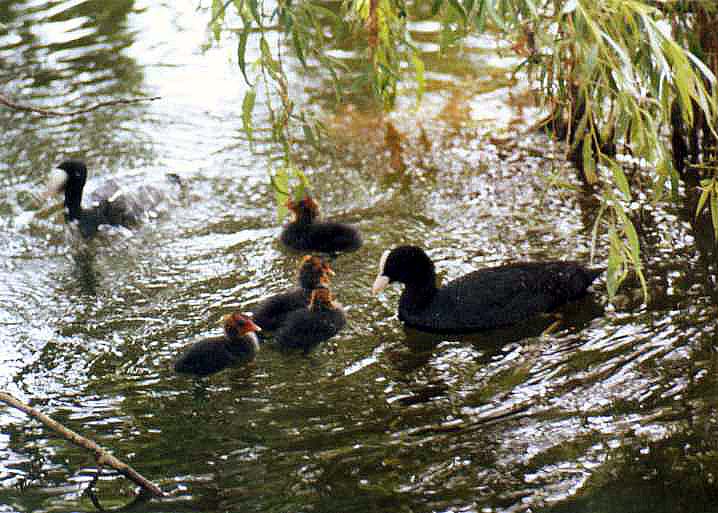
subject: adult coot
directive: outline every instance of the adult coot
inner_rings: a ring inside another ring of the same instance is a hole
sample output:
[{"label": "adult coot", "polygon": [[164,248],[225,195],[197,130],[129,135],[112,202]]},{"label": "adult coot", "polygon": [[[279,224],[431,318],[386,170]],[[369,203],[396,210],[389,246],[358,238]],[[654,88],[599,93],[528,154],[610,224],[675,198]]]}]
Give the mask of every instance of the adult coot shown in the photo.
[{"label": "adult coot", "polygon": [[259,348],[257,336],[254,332],[262,330],[251,319],[240,313],[234,313],[224,316],[224,336],[210,338],[199,341],[191,346],[175,361],[174,368],[176,372],[196,375],[202,377],[218,372],[229,366],[253,361]]},{"label": "adult coot", "polygon": [[301,348],[306,353],[319,343],[329,339],[338,333],[346,325],[346,318],[341,305],[333,300],[333,296],[327,287],[318,287],[312,293],[309,307],[291,312],[287,317],[285,322],[278,331],[277,338],[280,345],[285,348]]},{"label": "adult coot", "polygon": [[362,244],[362,239],[359,231],[354,227],[346,224],[334,222],[321,222],[317,220],[319,216],[319,204],[309,196],[305,197],[297,202],[291,200],[287,202],[287,207],[295,218],[284,227],[280,237],[281,241],[288,247],[299,251],[331,253],[347,252],[354,251],[360,248]]},{"label": "adult coot", "polygon": [[94,191],[91,197],[92,205],[86,209],[81,206],[84,186],[87,179],[87,169],[84,161],[73,159],[63,161],[51,174],[48,183],[48,194],[64,193],[65,220],[77,223],[83,237],[90,238],[96,234],[100,225],[117,225],[129,227],[139,224],[144,214],[149,210],[153,208],[164,198],[164,194],[157,188],[145,185],[136,190],[131,194],[124,192],[114,180],[110,180]]},{"label": "adult coot", "polygon": [[588,269],[575,262],[558,261],[539,263],[522,263],[478,270],[463,276],[442,287],[438,287],[434,264],[421,248],[413,246],[400,246],[384,253],[379,264],[379,273],[372,288],[372,293],[377,294],[393,281],[403,283],[405,287],[400,298],[398,311],[400,320],[410,326],[420,330],[438,333],[465,333],[511,325],[540,313],[549,311],[569,301],[582,296],[593,281],[603,271]]},{"label": "adult coot", "polygon": [[309,306],[311,293],[316,287],[329,285],[329,275],[335,275],[327,263],[320,257],[308,255],[303,257],[299,267],[298,276],[299,286],[289,291],[271,296],[260,303],[253,312],[253,321],[264,330],[272,331],[278,329],[291,311]]}]

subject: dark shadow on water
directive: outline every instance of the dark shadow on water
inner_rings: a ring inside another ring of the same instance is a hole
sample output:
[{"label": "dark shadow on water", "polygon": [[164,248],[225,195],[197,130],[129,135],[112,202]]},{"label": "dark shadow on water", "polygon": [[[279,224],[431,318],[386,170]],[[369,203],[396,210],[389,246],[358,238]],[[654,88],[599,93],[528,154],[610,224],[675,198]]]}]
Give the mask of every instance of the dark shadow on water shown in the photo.
[{"label": "dark shadow on water", "polygon": [[81,295],[90,296],[96,296],[100,280],[95,267],[96,254],[93,247],[89,246],[80,250],[72,255],[74,265],[71,274],[73,281],[73,285],[77,287]]},{"label": "dark shadow on water", "polygon": [[[718,487],[712,477],[718,467],[715,456],[716,447],[715,434],[708,431],[700,434],[687,436],[682,434],[655,442],[637,441],[615,451],[612,457],[611,472],[589,480],[575,496],[550,508],[542,509],[547,513],[605,513],[622,512],[645,513],[689,513],[718,511]],[[683,447],[679,452],[674,447]]]}]

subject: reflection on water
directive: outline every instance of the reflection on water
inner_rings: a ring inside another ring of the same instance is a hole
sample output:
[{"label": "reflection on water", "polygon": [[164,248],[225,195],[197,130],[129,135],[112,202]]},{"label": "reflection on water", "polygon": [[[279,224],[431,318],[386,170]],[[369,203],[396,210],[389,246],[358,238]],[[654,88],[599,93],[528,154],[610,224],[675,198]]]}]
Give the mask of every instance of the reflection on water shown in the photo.
[{"label": "reflection on water", "polygon": [[[91,0],[87,1],[21,2],[5,2],[0,8],[0,22],[8,28],[0,33],[0,90],[17,103],[64,111],[83,108],[100,101],[111,100],[145,94],[141,88],[143,73],[136,61],[128,57],[126,49],[133,44],[136,35],[129,27],[129,18],[135,12],[132,0],[108,2]],[[147,159],[146,142],[138,139],[141,134],[128,132],[143,107],[130,105],[117,109],[101,109],[82,116],[41,119],[37,116],[5,109],[0,110],[0,128],[13,143],[4,147],[2,163],[3,184],[15,177],[24,180],[29,176],[40,182],[51,165],[63,157],[81,155],[94,164],[118,164]]]},{"label": "reflection on water", "polygon": [[[6,2],[0,5],[0,22],[9,27],[0,37],[0,89],[15,100],[49,108],[71,102],[74,108],[117,96],[162,95],[161,102],[101,110],[76,118],[40,118],[1,109],[0,191],[0,385],[108,448],[170,492],[169,499],[137,505],[137,511],[566,511],[708,511],[715,505],[717,376],[714,248],[691,212],[660,204],[633,211],[642,244],[653,299],[642,306],[638,283],[627,285],[622,302],[608,306],[600,279],[594,292],[558,312],[511,328],[469,336],[443,337],[404,329],[396,319],[398,289],[374,299],[369,293],[381,252],[403,242],[427,247],[444,282],[480,267],[521,260],[570,259],[588,262],[597,200],[583,190],[556,191],[550,184],[573,176],[540,134],[514,132],[532,123],[523,92],[506,88],[511,76],[488,39],[478,38],[445,58],[436,53],[436,26],[420,21],[410,27],[427,56],[427,98],[417,112],[411,90],[402,95],[391,119],[398,131],[389,145],[385,120],[349,105],[327,116],[331,150],[319,155],[307,147],[303,162],[327,216],[358,224],[365,236],[365,248],[335,260],[333,290],[348,312],[348,328],[307,357],[265,344],[254,365],[227,371],[200,382],[173,374],[170,363],[187,344],[219,332],[216,321],[235,308],[247,309],[267,295],[294,285],[297,257],[279,247],[273,197],[265,177],[275,150],[258,140],[253,154],[240,128],[244,80],[232,62],[235,40],[201,54],[207,13],[180,3],[70,0],[62,2]],[[176,172],[186,185],[181,202],[134,232],[105,235],[90,243],[70,239],[58,210],[35,215],[44,205],[35,192],[49,166],[70,153],[92,161],[91,187],[105,174],[138,183]],[[82,491],[95,474],[87,454],[53,437],[12,410],[0,409],[0,511],[93,511]],[[105,508],[126,503],[133,487],[113,475],[101,476],[98,495]],[[292,81],[312,103],[329,105],[333,92],[316,79]],[[350,48],[343,42],[336,55],[351,63]]]}]

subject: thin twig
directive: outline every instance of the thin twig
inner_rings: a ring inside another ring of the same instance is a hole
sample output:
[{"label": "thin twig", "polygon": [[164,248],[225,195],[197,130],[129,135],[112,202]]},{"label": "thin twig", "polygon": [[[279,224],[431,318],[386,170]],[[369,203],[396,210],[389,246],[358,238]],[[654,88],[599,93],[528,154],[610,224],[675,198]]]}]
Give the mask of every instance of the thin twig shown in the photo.
[{"label": "thin twig", "polygon": [[98,466],[109,466],[153,495],[160,497],[165,495],[163,491],[128,465],[113,456],[93,441],[82,436],[66,427],[34,408],[24,403],[8,393],[0,391],[0,401],[22,411],[28,415],[38,420],[67,440],[94,453]]},{"label": "thin twig", "polygon": [[68,117],[88,113],[103,107],[110,106],[130,104],[161,99],[159,96],[145,98],[119,99],[101,102],[86,108],[65,112],[61,111],[45,109],[19,104],[14,102],[0,93],[0,104],[4,105],[12,109],[25,112],[29,112],[39,114],[43,116],[64,116]]}]

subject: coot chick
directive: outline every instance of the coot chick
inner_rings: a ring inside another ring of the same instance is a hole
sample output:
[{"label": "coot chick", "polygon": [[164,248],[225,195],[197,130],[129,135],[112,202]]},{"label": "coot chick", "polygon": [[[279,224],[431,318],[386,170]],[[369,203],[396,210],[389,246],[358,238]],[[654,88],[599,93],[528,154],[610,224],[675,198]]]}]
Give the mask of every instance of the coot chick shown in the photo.
[{"label": "coot chick", "polygon": [[438,333],[467,333],[512,325],[540,313],[548,312],[571,300],[579,298],[602,271],[588,269],[575,262],[556,261],[539,263],[519,263],[474,271],[455,280],[442,287],[437,287],[434,264],[421,248],[413,246],[402,246],[383,253],[379,265],[379,273],[372,288],[372,293],[377,294],[393,281],[406,285],[400,297],[398,312],[400,320],[407,325],[423,331]]},{"label": "coot chick", "polygon": [[271,331],[278,329],[283,323],[290,312],[307,307],[310,303],[311,293],[316,287],[328,285],[330,276],[335,274],[327,263],[320,257],[307,255],[301,261],[298,273],[299,286],[289,291],[275,295],[264,300],[253,310],[253,321],[264,330]]},{"label": "coot chick", "polygon": [[94,191],[91,197],[92,206],[84,209],[81,204],[84,186],[87,179],[87,168],[82,160],[70,159],[62,162],[50,175],[47,194],[53,194],[64,192],[65,221],[77,223],[81,234],[85,238],[91,238],[96,234],[100,225],[116,225],[130,227],[139,224],[144,213],[153,208],[162,200],[164,195],[159,189],[145,185],[136,190],[133,194],[125,193],[115,181],[110,180]]},{"label": "coot chick", "polygon": [[309,307],[291,312],[287,317],[285,322],[280,328],[277,335],[277,339],[280,345],[285,348],[301,348],[306,353],[321,342],[329,339],[338,333],[346,325],[346,318],[341,305],[333,300],[333,296],[328,288],[322,287],[315,289],[312,293]]},{"label": "coot chick", "polygon": [[251,319],[240,313],[235,313],[224,316],[224,336],[205,339],[198,342],[189,347],[177,360],[174,365],[174,370],[179,373],[191,374],[201,377],[207,376],[222,370],[229,366],[236,365],[254,360],[259,347],[257,337],[254,332],[262,330]]},{"label": "coot chick", "polygon": [[281,241],[290,248],[300,251],[313,252],[334,253],[355,251],[361,247],[362,241],[360,232],[354,227],[346,224],[334,222],[318,222],[319,212],[319,204],[309,196],[305,196],[302,200],[296,202],[289,200],[286,205],[295,218],[284,227],[280,237]]}]

